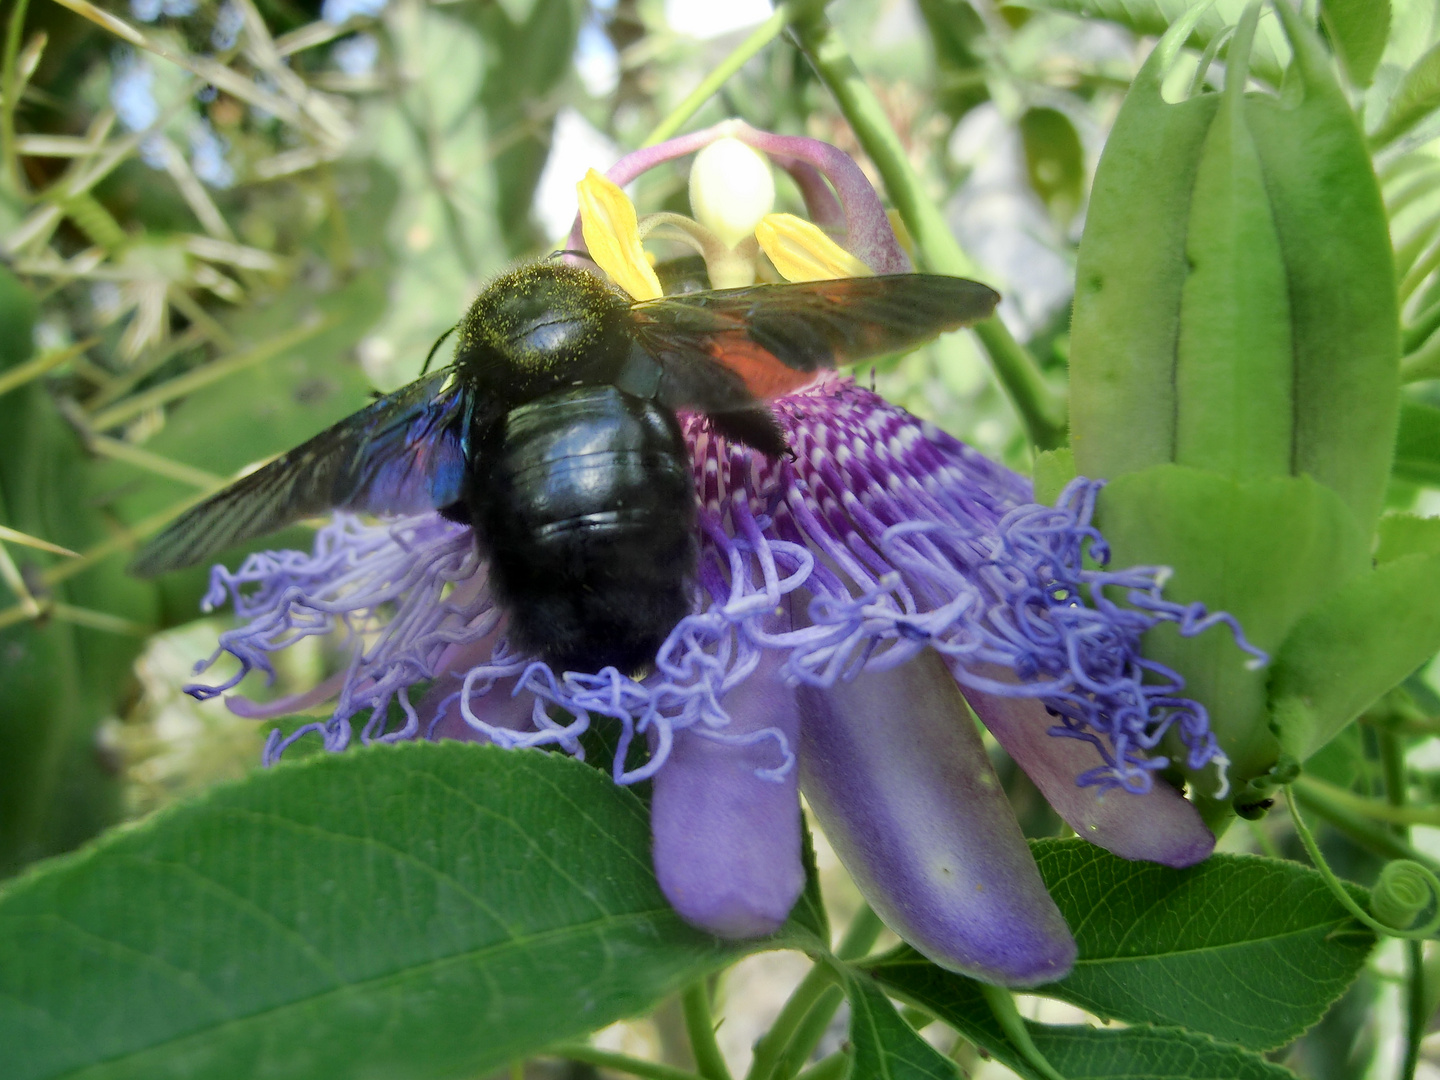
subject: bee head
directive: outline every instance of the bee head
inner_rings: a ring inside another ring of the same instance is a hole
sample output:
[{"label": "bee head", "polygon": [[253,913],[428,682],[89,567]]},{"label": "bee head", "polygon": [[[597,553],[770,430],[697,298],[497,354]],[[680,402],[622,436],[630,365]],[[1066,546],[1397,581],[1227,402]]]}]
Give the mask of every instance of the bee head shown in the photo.
[{"label": "bee head", "polygon": [[566,385],[612,381],[628,353],[628,302],[591,273],[555,262],[524,267],[500,277],[475,300],[461,325],[455,360],[460,372],[476,389],[503,401],[521,402]]}]

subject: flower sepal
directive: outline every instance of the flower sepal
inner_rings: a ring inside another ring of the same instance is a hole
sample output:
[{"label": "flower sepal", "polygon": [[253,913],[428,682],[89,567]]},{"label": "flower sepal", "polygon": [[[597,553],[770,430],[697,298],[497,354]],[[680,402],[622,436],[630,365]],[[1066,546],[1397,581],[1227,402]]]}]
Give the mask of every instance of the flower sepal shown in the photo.
[{"label": "flower sepal", "polygon": [[[1227,54],[1224,89],[1168,103],[1160,86],[1204,6],[1175,21],[1135,78],[1098,167],[1079,256],[1071,355],[1072,446],[1079,474],[1109,481],[1097,504],[1097,519],[1119,562],[1171,567],[1168,595],[1221,608],[1236,616],[1250,641],[1280,662],[1272,670],[1255,670],[1220,636],[1146,635],[1145,658],[1178,674],[1211,716],[1236,792],[1272,768],[1282,750],[1303,760],[1397,679],[1440,647],[1440,625],[1409,625],[1407,638],[1385,626],[1378,607],[1385,592],[1414,582],[1413,607],[1437,608],[1420,566],[1373,575],[1368,554],[1389,478],[1399,405],[1396,289],[1387,220],[1365,141],[1323,45],[1288,4],[1273,5],[1294,55],[1280,95],[1248,90],[1248,61],[1262,5],[1253,2],[1241,17]],[[1208,821],[1218,828],[1230,821],[1234,794],[1221,801],[1214,779],[1191,775]]]}]

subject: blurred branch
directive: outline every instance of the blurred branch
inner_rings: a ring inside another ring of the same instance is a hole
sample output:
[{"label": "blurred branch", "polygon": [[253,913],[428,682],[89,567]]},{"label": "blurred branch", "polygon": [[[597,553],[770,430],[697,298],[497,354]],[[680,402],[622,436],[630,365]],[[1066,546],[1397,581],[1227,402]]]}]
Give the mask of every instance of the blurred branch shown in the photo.
[{"label": "blurred branch", "polygon": [[16,366],[0,374],[0,395],[10,392],[78,356],[97,343],[98,338],[92,338],[61,348],[45,352],[31,360]]},{"label": "blurred branch", "polygon": [[143,413],[279,354],[317,335],[335,323],[335,318],[319,318],[309,324],[296,328],[227,358],[212,362],[184,375],[175,378],[90,417],[90,426],[97,431],[109,430]]},{"label": "blurred branch", "polygon": [[[873,161],[916,244],[925,266],[934,272],[972,277],[977,269],[957,243],[941,211],[927,195],[882,107],[827,19],[821,16],[793,24],[796,40],[839,105],[861,145]],[[997,316],[974,326],[998,378],[1020,416],[1032,443],[1039,449],[1051,449],[1065,443],[1065,409],[1062,399],[1052,390],[1032,356],[1015,339]]]},{"label": "blurred branch", "polygon": [[697,1074],[662,1064],[650,1062],[623,1054],[607,1051],[585,1044],[564,1044],[550,1049],[545,1055],[598,1066],[651,1080],[702,1080]]},{"label": "blurred branch", "polygon": [[[8,23],[4,45],[3,61],[0,65],[0,95],[4,96],[0,104],[0,153],[3,153],[5,180],[17,195],[24,195],[28,190],[19,164],[14,117],[24,85],[28,77],[20,60],[19,47],[29,0],[16,0]],[[33,60],[38,64],[39,52],[37,48]],[[44,44],[42,36],[40,47]]]},{"label": "blurred branch", "polygon": [[777,5],[771,16],[754,31],[728,56],[668,115],[661,121],[644,141],[642,147],[653,146],[674,136],[695,113],[733,76],[751,59],[780,34],[791,17],[791,6],[783,3]]},{"label": "blurred branch", "polygon": [[1296,781],[1297,786],[1309,794],[1321,796],[1332,804],[1373,820],[1393,824],[1403,824],[1440,825],[1440,807],[1409,807],[1356,795],[1352,792],[1314,777],[1306,776]]},{"label": "blurred branch", "polygon": [[207,57],[198,57],[176,52],[123,20],[84,0],[53,0],[58,4],[95,23],[125,41],[185,69],[205,81],[253,106],[263,109],[294,125],[306,126],[300,110],[288,99],[264,90],[229,67]]},{"label": "blurred branch", "polygon": [[1440,329],[1432,334],[1427,342],[1401,360],[1401,380],[1406,383],[1440,377]]},{"label": "blurred branch", "polygon": [[0,525],[0,541],[14,543],[19,545],[70,557],[78,557],[78,553],[69,549],[19,531]]}]

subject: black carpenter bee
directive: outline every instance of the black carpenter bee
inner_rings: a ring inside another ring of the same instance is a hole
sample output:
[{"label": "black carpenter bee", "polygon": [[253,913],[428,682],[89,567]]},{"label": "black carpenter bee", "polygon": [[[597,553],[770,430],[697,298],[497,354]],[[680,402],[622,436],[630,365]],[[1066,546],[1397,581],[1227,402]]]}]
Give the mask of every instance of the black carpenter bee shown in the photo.
[{"label": "black carpenter bee", "polygon": [[608,664],[631,673],[649,663],[672,627],[690,611],[697,552],[695,499],[688,454],[675,411],[694,410],[706,414],[718,432],[772,458],[788,452],[782,431],[764,401],[809,380],[821,368],[908,348],[991,313],[999,296],[983,284],[948,276],[905,274],[693,292],[634,302],[587,271],[549,261],[507,273],[481,293],[460,325],[453,364],[371,404],[189,510],[139,551],[131,571],[147,577],[207,560],[228,547],[333,509],[404,514],[430,509],[473,527],[496,593],[510,613],[512,640],[560,669],[595,671]]}]

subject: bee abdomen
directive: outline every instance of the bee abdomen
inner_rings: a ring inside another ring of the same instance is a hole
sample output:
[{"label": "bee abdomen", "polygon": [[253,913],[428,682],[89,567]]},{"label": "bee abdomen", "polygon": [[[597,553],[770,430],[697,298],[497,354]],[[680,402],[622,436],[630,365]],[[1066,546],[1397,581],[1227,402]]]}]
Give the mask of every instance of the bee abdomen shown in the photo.
[{"label": "bee abdomen", "polygon": [[593,671],[610,664],[630,673],[650,662],[675,623],[689,613],[696,558],[694,497],[685,445],[676,418],[665,409],[607,386],[574,388],[549,395],[510,411],[499,438],[478,450],[472,510],[498,594],[509,609],[514,642],[561,669]]}]

